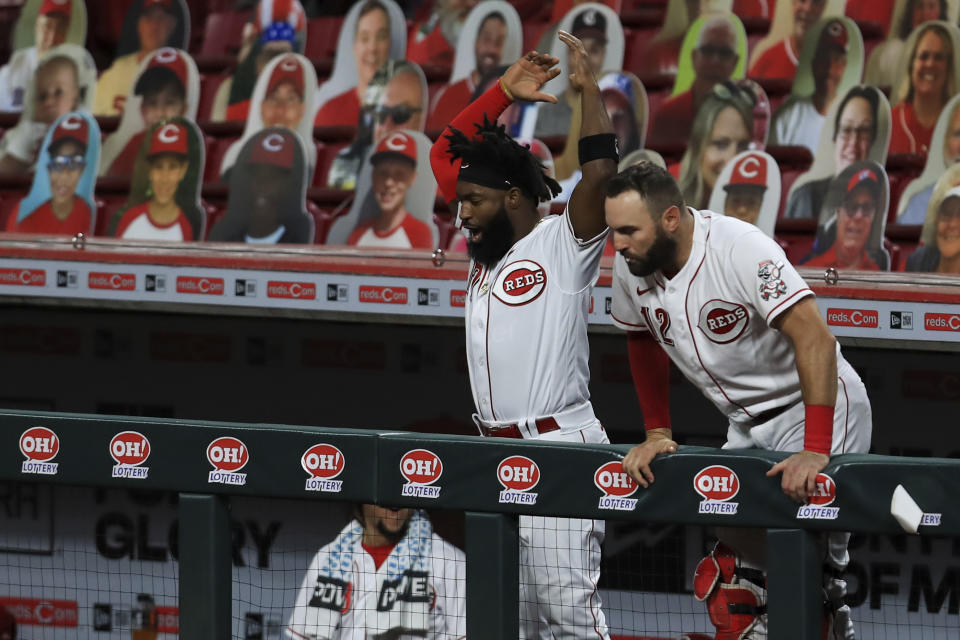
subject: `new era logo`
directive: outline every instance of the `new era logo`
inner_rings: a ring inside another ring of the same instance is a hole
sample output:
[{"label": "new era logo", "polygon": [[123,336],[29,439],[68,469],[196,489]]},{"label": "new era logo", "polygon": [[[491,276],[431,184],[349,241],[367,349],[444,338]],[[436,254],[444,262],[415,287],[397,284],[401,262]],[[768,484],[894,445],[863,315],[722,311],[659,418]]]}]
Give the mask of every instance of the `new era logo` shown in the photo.
[{"label": "new era logo", "polygon": [[256,297],[256,280],[236,279],[235,282],[235,296],[248,297]]},{"label": "new era logo", "polygon": [[423,306],[439,306],[439,289],[418,288],[418,305]]},{"label": "new era logo", "polygon": [[347,301],[348,297],[347,293],[349,288],[345,285],[335,284],[327,284],[327,301],[336,302],[343,302]]},{"label": "new era logo", "polygon": [[892,329],[913,330],[913,316],[912,312],[890,311],[890,328]]},{"label": "new era logo", "polygon": [[76,288],[78,285],[78,276],[77,272],[73,271],[57,270],[57,287],[64,288]]},{"label": "new era logo", "polygon": [[166,275],[147,274],[145,277],[145,290],[149,292],[165,292],[166,288]]},{"label": "new era logo", "polygon": [[611,313],[612,302],[612,298],[610,297],[605,297],[604,307],[604,311],[606,315],[610,315]]}]

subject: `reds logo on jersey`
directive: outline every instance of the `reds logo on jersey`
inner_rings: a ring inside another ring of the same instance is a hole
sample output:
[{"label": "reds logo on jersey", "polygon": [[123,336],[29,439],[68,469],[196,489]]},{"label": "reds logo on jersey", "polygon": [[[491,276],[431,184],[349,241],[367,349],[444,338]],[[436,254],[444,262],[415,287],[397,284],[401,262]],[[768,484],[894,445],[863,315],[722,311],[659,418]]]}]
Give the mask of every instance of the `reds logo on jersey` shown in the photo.
[{"label": "reds logo on jersey", "polygon": [[531,302],[540,296],[546,287],[547,279],[545,270],[537,263],[531,260],[519,260],[505,266],[499,274],[493,286],[493,295],[502,302],[510,306],[519,306]]},{"label": "reds logo on jersey", "polygon": [[761,298],[765,301],[771,298],[777,298],[787,292],[787,287],[785,283],[781,278],[781,270],[784,264],[782,261],[774,263],[772,260],[765,260],[759,263],[758,272],[758,277],[761,281],[760,288],[760,292]]},{"label": "reds logo on jersey", "polygon": [[698,327],[711,341],[720,344],[726,344],[737,340],[743,333],[749,323],[749,315],[747,309],[742,304],[715,299],[709,301],[700,308]]}]

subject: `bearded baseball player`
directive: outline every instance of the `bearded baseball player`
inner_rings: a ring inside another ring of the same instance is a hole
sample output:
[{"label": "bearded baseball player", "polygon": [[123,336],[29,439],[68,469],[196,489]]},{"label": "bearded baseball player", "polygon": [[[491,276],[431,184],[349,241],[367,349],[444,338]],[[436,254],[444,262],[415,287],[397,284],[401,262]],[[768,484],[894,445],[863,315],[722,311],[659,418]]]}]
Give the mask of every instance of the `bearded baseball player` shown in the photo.
[{"label": "bearded baseball player", "polygon": [[[871,408],[862,381],[840,353],[839,346],[820,315],[814,296],[775,242],[756,227],[735,218],[687,208],[676,182],[666,171],[649,163],[627,169],[606,183],[605,214],[618,255],[615,259],[612,312],[615,323],[627,331],[630,364],[645,422],[646,440],[631,449],[623,462],[624,469],[644,488],[654,481],[649,464],[659,454],[678,450],[672,436],[668,398],[669,360],[723,412],[729,421],[725,448],[758,448],[796,453],[773,466],[766,476],[780,475],[783,492],[800,503],[814,495],[817,475],[835,454],[868,452],[872,427]],[[767,638],[764,533],[756,530],[718,529],[719,544],[698,566],[694,581],[695,596],[705,602],[718,639]],[[830,534],[825,545],[825,638],[854,638],[848,608],[841,603],[847,586],[839,576],[848,563],[847,534]]]},{"label": "bearded baseball player", "polygon": [[[536,206],[559,192],[559,187],[528,148],[515,143],[494,121],[515,100],[556,102],[556,98],[540,92],[545,83],[560,73],[556,58],[531,52],[508,69],[500,81],[457,116],[431,151],[431,163],[444,199],[459,206],[459,217],[468,234],[468,251],[471,258],[465,316],[467,349],[471,386],[477,412],[473,418],[483,436],[597,443],[609,441],[589,402],[587,320],[591,290],[596,280],[607,231],[603,216],[603,184],[616,173],[618,153],[614,135],[581,41],[562,31],[558,35],[570,49],[570,85],[580,94],[582,113],[579,148],[583,176],[562,215],[541,218]],[[520,517],[520,625],[522,638],[609,638],[597,588],[604,523],[596,520]]]}]

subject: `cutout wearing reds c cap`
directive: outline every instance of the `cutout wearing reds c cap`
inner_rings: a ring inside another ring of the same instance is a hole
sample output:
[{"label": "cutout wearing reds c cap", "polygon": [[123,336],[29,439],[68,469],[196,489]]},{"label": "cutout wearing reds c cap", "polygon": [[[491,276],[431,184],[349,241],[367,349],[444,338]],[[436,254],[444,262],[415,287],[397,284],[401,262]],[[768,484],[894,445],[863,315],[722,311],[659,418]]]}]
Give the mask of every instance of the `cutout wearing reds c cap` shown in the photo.
[{"label": "cutout wearing reds c cap", "polygon": [[604,15],[596,9],[588,9],[581,12],[575,16],[571,29],[571,34],[579,38],[588,37],[600,40],[604,43],[607,43],[607,37],[606,33],[607,25],[607,21]]},{"label": "cutout wearing reds c cap", "polygon": [[848,34],[844,24],[839,20],[834,19],[825,25],[823,31],[822,38],[826,38],[826,40],[820,39],[823,44],[830,44],[846,52],[848,43]]},{"label": "cutout wearing reds c cap", "polygon": [[169,122],[159,126],[155,131],[152,137],[148,154],[148,157],[166,153],[188,156],[188,136],[185,126],[173,122]]},{"label": "cutout wearing reds c cap", "polygon": [[38,15],[48,15],[52,13],[60,13],[65,15],[65,17],[69,19],[71,15],[72,7],[71,0],[44,0],[38,12]]},{"label": "cutout wearing reds c cap", "polygon": [[174,73],[185,92],[187,85],[187,65],[182,55],[175,49],[171,47],[163,47],[155,52],[148,63],[146,68],[138,79],[134,89],[134,95],[144,95],[151,77],[156,74],[155,69],[167,69]]},{"label": "cutout wearing reds c cap", "polygon": [[371,164],[375,164],[386,157],[399,157],[407,160],[416,167],[417,161],[417,148],[416,141],[410,136],[402,132],[394,132],[387,136],[378,144],[375,152],[370,159]]},{"label": "cutout wearing reds c cap", "polygon": [[255,140],[248,162],[252,163],[273,165],[288,170],[292,168],[294,163],[294,142],[289,131],[262,131],[259,140]]},{"label": "cutout wearing reds c cap", "polygon": [[270,95],[281,84],[285,82],[292,83],[295,89],[302,99],[304,95],[304,72],[297,58],[291,55],[283,57],[274,68],[271,75],[265,95]]},{"label": "cutout wearing reds c cap", "polygon": [[88,142],[89,128],[87,121],[79,115],[75,114],[70,114],[62,119],[53,132],[51,140],[51,145],[65,139],[69,139],[74,140],[86,147]]},{"label": "cutout wearing reds c cap", "polygon": [[732,170],[730,178],[728,182],[723,188],[728,191],[733,187],[753,187],[767,189],[767,166],[765,160],[760,156],[751,154],[745,156],[738,161]]}]

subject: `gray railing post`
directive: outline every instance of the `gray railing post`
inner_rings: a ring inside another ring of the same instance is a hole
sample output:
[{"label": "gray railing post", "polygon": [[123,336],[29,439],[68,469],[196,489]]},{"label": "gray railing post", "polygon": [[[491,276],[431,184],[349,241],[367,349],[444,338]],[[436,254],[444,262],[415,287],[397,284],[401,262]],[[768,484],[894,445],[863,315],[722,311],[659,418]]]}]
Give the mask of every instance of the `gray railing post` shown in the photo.
[{"label": "gray railing post", "polygon": [[232,567],[231,562],[232,536],[227,504],[221,496],[180,493],[179,498],[179,529],[178,533],[179,557],[179,615],[180,637],[184,640],[227,640],[231,638],[232,610]]},{"label": "gray railing post", "polygon": [[822,551],[819,541],[820,534],[800,529],[772,529],[767,532],[769,638],[780,640],[807,640],[820,637],[823,612],[822,571]]},{"label": "gray railing post", "polygon": [[507,514],[468,512],[465,515],[467,565],[466,569],[467,593],[466,609],[467,621],[467,637],[473,640],[499,640],[519,637],[519,538],[517,517]]}]

